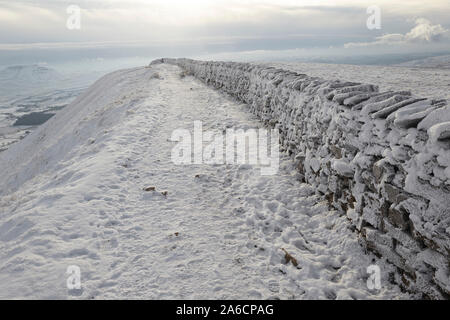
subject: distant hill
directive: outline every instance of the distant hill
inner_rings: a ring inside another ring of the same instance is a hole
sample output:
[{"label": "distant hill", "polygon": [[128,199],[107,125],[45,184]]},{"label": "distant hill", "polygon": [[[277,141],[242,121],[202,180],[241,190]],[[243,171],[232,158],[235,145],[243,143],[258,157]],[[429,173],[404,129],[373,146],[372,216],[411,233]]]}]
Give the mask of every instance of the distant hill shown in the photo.
[{"label": "distant hill", "polygon": [[19,65],[15,66],[10,66],[0,71],[0,81],[3,82],[17,83],[21,83],[25,82],[29,84],[36,84],[52,82],[63,80],[64,77],[54,69],[45,66],[39,65]]},{"label": "distant hill", "polygon": [[410,61],[398,64],[395,66],[410,67],[432,68],[450,69],[450,55],[444,55],[442,56],[438,56],[421,59],[415,60]]},{"label": "distant hill", "polygon": [[39,95],[47,95],[56,90],[76,90],[87,87],[100,77],[102,73],[94,72],[89,72],[81,74],[63,74],[52,68],[47,66],[39,65],[23,65],[9,66],[0,70],[0,102],[7,103],[19,98],[26,98]]}]

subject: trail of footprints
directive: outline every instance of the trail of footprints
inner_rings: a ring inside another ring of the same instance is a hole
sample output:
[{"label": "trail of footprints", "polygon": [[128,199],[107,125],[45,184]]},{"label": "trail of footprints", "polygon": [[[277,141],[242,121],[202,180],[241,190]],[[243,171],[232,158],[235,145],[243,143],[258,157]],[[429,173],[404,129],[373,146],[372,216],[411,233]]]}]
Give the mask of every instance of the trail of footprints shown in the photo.
[{"label": "trail of footprints", "polygon": [[[306,286],[310,288],[313,281],[338,284],[347,270],[345,257],[334,251],[334,244],[330,244],[327,234],[342,226],[336,226],[335,212],[329,212],[326,203],[321,203],[311,187],[295,181],[294,169],[289,158],[284,155],[279,175],[272,177],[261,177],[259,169],[246,166],[210,166],[197,173],[194,168],[186,169],[193,186],[200,186],[202,191],[189,200],[205,210],[205,214],[212,214],[217,221],[224,221],[223,234],[217,235],[224,247],[235,248],[233,263],[240,268],[254,272],[256,280],[261,264],[273,273],[273,279],[261,279],[267,291],[249,289],[247,298],[298,299],[304,297],[323,297],[329,299],[337,299],[339,286],[325,285],[317,287],[318,293],[307,292]],[[191,120],[204,120],[209,129],[223,130],[222,123],[210,118],[222,117],[226,119],[229,115],[222,97],[206,105],[208,109],[178,110],[182,115],[162,105],[156,110],[147,109],[145,100],[134,103],[132,109],[128,110],[126,121],[110,143],[111,153],[116,157],[114,173],[120,181],[113,182],[105,192],[111,200],[111,212],[99,212],[99,221],[105,221],[94,236],[98,238],[97,244],[103,253],[112,254],[114,258],[100,284],[92,292],[92,296],[113,297],[117,295],[135,297],[136,292],[146,292],[146,298],[173,297],[174,293],[164,292],[165,288],[157,288],[151,279],[141,282],[135,280],[141,272],[144,277],[155,263],[147,260],[146,255],[152,248],[151,244],[145,242],[144,228],[137,226],[145,218],[138,216],[130,216],[128,212],[140,209],[144,216],[149,208],[142,188],[148,187],[154,170],[171,170],[171,164],[167,163],[172,145],[169,141],[171,131],[167,124],[178,124],[181,128],[192,125]],[[155,235],[154,241],[167,243],[157,253],[163,259],[172,259],[171,252],[177,248],[177,243],[183,239],[183,235],[162,234]],[[187,271],[209,262],[194,256],[184,264],[176,265],[177,275],[181,279],[190,275]],[[151,200],[158,204],[157,208],[168,214],[177,207],[170,209],[164,197]],[[129,271],[128,266],[138,273],[135,277],[128,276],[120,285],[120,289],[114,288],[116,281]],[[165,154],[152,154],[155,142],[164,146]],[[160,92],[163,101],[171,101],[170,92]],[[180,287],[179,297],[188,297],[191,293]],[[156,216],[152,223],[166,227],[161,219]],[[143,164],[152,162],[153,167],[143,171]],[[216,282],[214,291],[221,291],[220,281]],[[160,291],[159,295],[152,294],[152,285]],[[351,298],[361,298],[358,292],[349,294]],[[197,93],[191,93],[186,99],[198,98]],[[253,125],[251,121],[242,120],[242,125]],[[169,79],[175,75],[164,74],[164,79]],[[207,89],[198,94],[204,96]],[[126,127],[134,130],[127,133]],[[207,211],[211,206],[216,209]],[[223,107],[218,109],[217,103]]]}]

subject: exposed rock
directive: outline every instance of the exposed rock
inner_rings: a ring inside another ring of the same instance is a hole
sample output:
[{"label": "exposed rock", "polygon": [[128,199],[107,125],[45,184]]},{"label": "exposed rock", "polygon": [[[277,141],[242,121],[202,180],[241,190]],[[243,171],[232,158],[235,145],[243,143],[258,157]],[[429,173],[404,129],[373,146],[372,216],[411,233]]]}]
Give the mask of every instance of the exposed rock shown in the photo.
[{"label": "exposed rock", "polygon": [[336,159],[342,159],[343,155],[342,154],[342,150],[334,145],[330,145],[329,148],[331,152]]},{"label": "exposed rock", "polygon": [[399,203],[398,199],[401,194],[402,194],[402,190],[390,184],[386,183],[385,182],[384,189],[387,200],[392,203]]},{"label": "exposed rock", "polygon": [[399,206],[395,207],[391,206],[393,207],[389,208],[388,214],[388,218],[391,223],[396,227],[400,228],[401,230],[406,231],[410,226],[409,214],[401,207]]}]

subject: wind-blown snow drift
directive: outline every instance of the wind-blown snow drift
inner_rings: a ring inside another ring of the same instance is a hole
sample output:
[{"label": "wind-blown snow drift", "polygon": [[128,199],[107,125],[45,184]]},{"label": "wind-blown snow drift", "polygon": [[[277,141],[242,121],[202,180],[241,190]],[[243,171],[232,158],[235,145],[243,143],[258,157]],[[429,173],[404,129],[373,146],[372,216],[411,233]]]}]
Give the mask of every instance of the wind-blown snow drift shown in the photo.
[{"label": "wind-blown snow drift", "polygon": [[444,298],[450,294],[449,266],[450,232],[450,109],[445,100],[418,99],[409,92],[380,92],[376,86],[357,83],[326,80],[279,69],[243,63],[223,62],[206,62],[183,59],[161,59],[152,63],[169,63],[178,65],[205,82],[250,105],[252,111],[264,121],[279,128],[285,149],[298,160],[299,168],[306,180],[327,197],[330,205],[346,213],[360,233],[365,245],[386,257],[403,271],[397,281],[407,288],[421,292],[433,298]]}]

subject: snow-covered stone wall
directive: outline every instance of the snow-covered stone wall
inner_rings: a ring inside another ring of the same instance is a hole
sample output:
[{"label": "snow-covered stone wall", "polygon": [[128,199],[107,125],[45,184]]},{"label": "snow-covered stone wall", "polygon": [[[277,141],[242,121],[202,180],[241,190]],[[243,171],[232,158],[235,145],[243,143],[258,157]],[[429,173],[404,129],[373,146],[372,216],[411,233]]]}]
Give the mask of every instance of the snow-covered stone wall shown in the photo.
[{"label": "snow-covered stone wall", "polygon": [[347,215],[362,241],[367,248],[383,256],[398,267],[400,271],[395,280],[410,291],[421,292],[433,299],[449,298],[450,293],[450,107],[446,101],[429,100],[416,97],[409,92],[380,92],[376,86],[350,82],[330,81],[293,72],[250,64],[227,62],[206,62],[183,59],[163,59],[153,62],[177,64],[186,71],[208,84],[229,94],[250,106],[252,112],[268,124],[279,128],[284,149],[295,158],[306,182],[311,184],[328,199],[330,206]]}]

